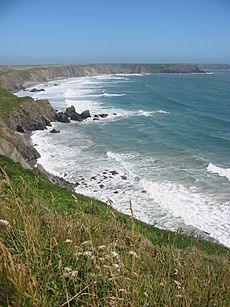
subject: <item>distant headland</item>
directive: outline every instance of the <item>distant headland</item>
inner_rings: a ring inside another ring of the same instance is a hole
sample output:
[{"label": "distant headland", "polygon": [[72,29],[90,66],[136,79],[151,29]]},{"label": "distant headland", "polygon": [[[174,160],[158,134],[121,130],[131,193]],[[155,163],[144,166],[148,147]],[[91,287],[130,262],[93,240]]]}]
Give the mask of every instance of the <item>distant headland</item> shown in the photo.
[{"label": "distant headland", "polygon": [[12,90],[19,90],[31,85],[44,82],[51,80],[65,78],[89,76],[104,74],[137,74],[160,73],[203,73],[206,71],[203,67],[193,64],[78,64],[62,65],[59,64],[55,65],[22,65],[4,66],[0,66],[0,81],[5,88]]}]

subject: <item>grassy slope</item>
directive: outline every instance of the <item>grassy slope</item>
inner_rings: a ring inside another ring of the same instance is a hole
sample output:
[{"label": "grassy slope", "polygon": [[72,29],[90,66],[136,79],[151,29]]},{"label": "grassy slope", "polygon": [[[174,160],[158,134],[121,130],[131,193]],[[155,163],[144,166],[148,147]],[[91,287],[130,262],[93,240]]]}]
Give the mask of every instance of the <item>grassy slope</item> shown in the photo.
[{"label": "grassy slope", "polygon": [[31,101],[33,99],[30,97],[18,97],[15,95],[14,95],[7,90],[0,86],[0,114],[6,113],[18,108],[21,104],[22,103],[27,101]]},{"label": "grassy slope", "polygon": [[86,197],[72,193],[58,186],[52,184],[33,171],[27,171],[7,158],[0,156],[0,218],[9,222],[10,226],[0,224],[0,305],[56,306],[60,305],[89,306],[227,306],[229,302],[229,250],[222,246],[190,237],[177,233],[159,230],[118,213],[109,206]]}]

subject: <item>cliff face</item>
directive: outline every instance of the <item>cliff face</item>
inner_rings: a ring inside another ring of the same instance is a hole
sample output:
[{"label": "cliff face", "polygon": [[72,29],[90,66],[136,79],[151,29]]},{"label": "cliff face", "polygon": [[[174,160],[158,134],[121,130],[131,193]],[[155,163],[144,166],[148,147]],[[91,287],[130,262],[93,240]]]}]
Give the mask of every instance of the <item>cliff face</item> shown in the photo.
[{"label": "cliff face", "polygon": [[32,145],[30,145],[23,135],[20,135],[20,134],[13,131],[8,128],[1,118],[0,119],[0,154],[6,156],[10,157],[12,160],[20,162],[21,164],[24,168],[31,168],[36,161],[37,158],[39,158],[39,153],[34,149]]},{"label": "cliff face", "polygon": [[56,113],[53,108],[50,104],[48,100],[43,100],[33,101],[32,101],[21,104],[18,109],[8,113],[1,116],[4,122],[8,128],[14,131],[17,131],[19,127],[25,131],[42,130],[46,128],[46,126],[50,124],[50,121],[55,121]]},{"label": "cliff face", "polygon": [[28,141],[22,133],[18,133],[19,127],[23,131],[30,131],[40,129],[45,129],[48,124],[55,119],[56,114],[54,110],[50,104],[47,100],[40,101],[36,101],[31,100],[23,103],[16,109],[12,111],[5,114],[0,114],[0,154],[10,157],[12,159],[21,163],[23,167],[28,168],[33,167],[40,155],[32,145]]},{"label": "cliff face", "polygon": [[0,75],[0,81],[4,87],[13,90],[20,89],[26,86],[37,83],[45,82],[49,80],[64,78],[98,75],[98,74],[133,73],[197,73],[204,72],[197,65],[187,64],[90,64],[88,65],[64,65],[32,66],[14,66],[2,69],[2,73]]}]

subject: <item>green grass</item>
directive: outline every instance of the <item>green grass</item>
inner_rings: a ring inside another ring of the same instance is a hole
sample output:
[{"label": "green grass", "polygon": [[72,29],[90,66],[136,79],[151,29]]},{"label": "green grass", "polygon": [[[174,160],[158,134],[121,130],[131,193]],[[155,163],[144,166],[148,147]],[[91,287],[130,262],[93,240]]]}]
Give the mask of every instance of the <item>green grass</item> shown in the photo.
[{"label": "green grass", "polygon": [[0,218],[8,223],[0,222],[0,305],[9,306],[228,306],[230,289],[229,250],[219,245],[182,234],[163,231],[116,212],[111,206],[69,191],[56,185],[51,184],[46,178],[42,177],[35,172],[22,169],[20,165],[5,157],[0,156]]},{"label": "green grass", "polygon": [[0,86],[0,114],[4,114],[14,110],[20,107],[21,104],[25,102],[29,102],[33,100],[32,99],[31,97],[18,97],[15,95],[14,95],[4,88]]}]

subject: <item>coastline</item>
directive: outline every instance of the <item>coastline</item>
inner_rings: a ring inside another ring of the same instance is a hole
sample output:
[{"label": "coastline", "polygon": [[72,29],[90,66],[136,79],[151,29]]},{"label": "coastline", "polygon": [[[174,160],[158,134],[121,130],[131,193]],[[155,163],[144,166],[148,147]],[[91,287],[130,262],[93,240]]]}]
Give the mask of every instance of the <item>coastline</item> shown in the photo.
[{"label": "coastline", "polygon": [[[75,191],[74,188],[78,186],[78,183],[75,184],[74,182],[72,183],[68,181],[64,178],[60,176],[56,176],[51,173],[47,172],[43,166],[39,165],[38,166],[38,170],[42,173],[49,178],[49,180],[55,183],[57,182],[59,184],[63,186],[68,187],[69,190]],[[213,238],[209,236],[209,233],[196,229],[191,226],[191,230],[187,231],[184,232],[190,235],[194,233],[201,235],[204,239],[208,239],[210,241],[215,242],[219,242],[218,240]],[[76,189],[76,193],[80,193],[84,195],[85,195],[84,192],[78,192]],[[86,184],[88,184],[88,180],[85,180]],[[168,228],[163,228],[159,227],[159,229],[166,229]],[[146,222],[150,225],[154,225],[153,224]],[[94,198],[94,196],[90,196],[93,198]],[[120,213],[119,209],[115,209],[118,210]],[[127,214],[125,213],[123,212],[123,214]],[[41,85],[40,83],[39,86]]]},{"label": "coastline", "polygon": [[[73,189],[79,185],[74,184],[74,183],[76,179],[76,184],[78,180],[77,178],[75,179],[74,177],[74,182],[70,182],[61,176],[63,176],[64,172],[63,173],[62,172],[60,177],[58,176],[53,175],[52,173],[48,173],[43,166],[39,166],[38,164],[38,168],[40,168],[40,172],[44,174],[44,176],[49,177],[49,180],[53,182],[58,182],[59,185],[66,186],[72,191],[76,191],[76,193],[79,193],[83,195],[86,195],[80,187],[79,192],[78,189],[75,190]],[[219,242],[219,241],[209,237],[207,232],[204,232],[202,236],[204,238],[208,239],[212,241]],[[149,223],[145,220],[139,218],[140,220],[144,221],[150,225],[154,225],[153,224]],[[85,180],[86,184],[90,183],[88,182],[89,178],[83,176],[88,179]],[[190,234],[194,231],[188,231],[190,232],[185,231],[186,233]],[[41,83],[36,83],[37,87],[39,85],[40,87]],[[158,227],[161,229],[169,229],[171,228],[166,228]],[[95,196],[96,199],[100,199],[100,197]],[[50,80],[51,82],[54,81],[58,81],[56,80]],[[90,196],[90,197],[94,198],[95,197],[94,196]],[[115,210],[119,210],[117,211],[122,212],[118,209]],[[60,79],[58,80],[64,80],[62,79],[64,78]],[[174,230],[170,229],[173,231],[176,231]],[[111,196],[113,195],[112,193]],[[124,215],[125,213],[123,212]]]},{"label": "coastline", "polygon": [[[95,198],[72,192],[72,188],[66,180],[50,174],[38,163],[37,169],[25,169],[19,164],[20,160],[14,157],[15,163],[6,151],[0,158],[1,191],[0,230],[2,240],[0,247],[2,261],[0,267],[3,289],[0,301],[4,303],[27,305],[40,303],[45,304],[62,305],[66,300],[64,289],[68,291],[67,303],[69,302],[68,297],[72,297],[71,302],[84,290],[86,295],[75,301],[87,306],[92,304],[92,293],[99,305],[109,297],[113,297],[112,305],[121,303],[121,295],[125,304],[151,305],[168,304],[180,305],[184,300],[198,305],[202,302],[220,305],[228,301],[229,248],[220,243],[196,233],[189,233],[179,229],[174,231],[144,222],[134,216],[131,202],[129,216],[114,208],[114,203],[99,201]],[[42,146],[46,145],[46,136],[56,139],[58,152],[63,155],[65,151],[58,135],[49,135],[50,127],[45,131],[41,131],[33,137],[31,132],[22,137],[23,127],[29,124],[19,116],[18,123],[8,121],[13,136],[26,140],[28,149],[31,145],[31,136],[38,149],[41,150],[39,137],[42,141]],[[43,114],[35,104],[32,116],[26,116],[26,121],[31,120],[29,127],[45,129],[43,118],[39,124],[35,119],[37,114]],[[19,98],[16,102],[26,102],[22,109],[27,112],[32,101]],[[20,142],[10,145],[13,150],[19,149]],[[53,124],[58,129],[63,130],[62,139],[66,134],[59,124]],[[49,160],[39,160],[49,168]],[[2,145],[3,131],[0,129],[0,145]],[[78,154],[80,169],[84,169]],[[51,168],[57,173],[51,162]],[[49,110],[48,100],[45,105]],[[42,156],[47,151],[40,151]],[[25,159],[29,158],[25,151]],[[64,171],[59,173],[65,177]],[[88,175],[84,177],[88,183]],[[162,293],[168,293],[166,298]],[[2,119],[0,115],[0,128]],[[54,160],[59,161],[55,155]],[[70,179],[75,177],[65,176]],[[87,158],[87,164],[91,160]]]}]

